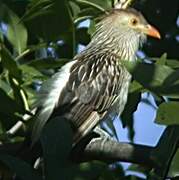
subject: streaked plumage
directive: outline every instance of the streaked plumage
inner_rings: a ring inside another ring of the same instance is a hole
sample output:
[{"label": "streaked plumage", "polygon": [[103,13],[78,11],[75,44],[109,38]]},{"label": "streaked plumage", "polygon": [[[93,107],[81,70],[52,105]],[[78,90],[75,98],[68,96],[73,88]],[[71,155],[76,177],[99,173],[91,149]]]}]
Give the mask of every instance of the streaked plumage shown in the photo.
[{"label": "streaked plumage", "polygon": [[[84,51],[74,57],[74,60],[68,63],[57,73],[42,86],[36,105],[38,108],[32,136],[34,142],[39,138],[41,131],[48,120],[52,117],[59,116],[59,121],[62,117],[72,122],[72,128],[74,131],[74,142],[77,142],[96,126],[107,114],[114,113],[120,115],[123,110],[127,100],[128,89],[131,77],[125,68],[121,63],[121,60],[135,61],[135,54],[141,44],[145,41],[147,33],[142,31],[142,27],[149,26],[147,22],[141,14],[134,9],[120,10],[115,9],[111,12],[97,25],[97,29],[91,41]],[[132,20],[135,20],[137,24],[133,24]]]}]

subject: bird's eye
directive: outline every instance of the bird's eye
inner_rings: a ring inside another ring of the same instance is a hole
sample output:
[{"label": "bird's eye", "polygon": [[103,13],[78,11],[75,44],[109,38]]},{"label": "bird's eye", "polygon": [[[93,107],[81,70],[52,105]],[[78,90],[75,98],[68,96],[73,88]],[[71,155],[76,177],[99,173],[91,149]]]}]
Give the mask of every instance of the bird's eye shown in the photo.
[{"label": "bird's eye", "polygon": [[138,20],[134,18],[131,20],[131,24],[134,26],[138,24]]}]

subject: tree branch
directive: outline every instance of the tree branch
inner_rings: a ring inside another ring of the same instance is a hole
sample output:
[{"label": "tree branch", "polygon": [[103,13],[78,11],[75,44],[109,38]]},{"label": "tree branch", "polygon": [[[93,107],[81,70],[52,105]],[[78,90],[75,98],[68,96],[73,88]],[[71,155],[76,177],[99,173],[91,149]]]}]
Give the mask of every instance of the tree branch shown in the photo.
[{"label": "tree branch", "polygon": [[[82,162],[86,162],[94,160],[99,160],[104,162],[111,163],[118,161],[129,162],[140,164],[142,164],[150,167],[154,167],[154,162],[151,156],[152,153],[155,148],[153,147],[143,145],[124,143],[120,143],[108,138],[100,137],[101,138],[96,138],[91,141],[84,149],[79,146],[73,149],[72,153],[70,157],[74,162],[78,163]],[[14,143],[12,144],[8,144],[0,145],[0,153],[3,154],[7,154],[21,158],[26,161],[31,162],[33,161],[40,156],[40,150],[41,152],[39,145],[35,147],[31,150],[28,144],[27,146],[22,143]]]},{"label": "tree branch", "polygon": [[[179,146],[179,138],[178,136],[179,126],[168,126],[165,130],[160,139],[158,143],[155,147],[147,146],[143,145],[117,142],[109,137],[101,136],[97,133],[93,133],[74,147],[70,156],[71,160],[77,163],[95,160],[98,160],[109,163],[112,163],[117,161],[130,162],[138,164],[142,164],[146,166],[154,169],[155,174],[162,178],[160,179],[166,178],[167,173],[173,157],[176,151]],[[30,147],[30,143],[16,143],[12,144],[0,144],[0,154],[7,154],[21,158],[33,164],[34,162],[42,153],[40,143],[31,149]]]},{"label": "tree branch", "polygon": [[154,147],[147,146],[143,145],[124,143],[116,142],[117,141],[108,138],[100,137],[101,138],[96,138],[91,141],[85,148],[84,150],[78,148],[78,147],[73,151],[72,156],[71,155],[73,161],[78,162],[82,162],[95,160],[99,160],[101,161],[110,163],[118,161],[129,162],[146,165],[153,168],[154,164],[151,155],[154,149]]}]

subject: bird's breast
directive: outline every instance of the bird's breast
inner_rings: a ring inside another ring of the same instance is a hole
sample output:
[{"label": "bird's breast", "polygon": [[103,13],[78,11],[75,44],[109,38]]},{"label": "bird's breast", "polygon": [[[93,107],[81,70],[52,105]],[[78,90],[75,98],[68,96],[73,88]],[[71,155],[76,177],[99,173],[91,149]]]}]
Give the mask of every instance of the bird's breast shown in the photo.
[{"label": "bird's breast", "polygon": [[129,84],[130,86],[131,77],[130,73],[126,70],[124,70],[123,75],[124,78],[123,78],[121,87],[118,95],[112,109],[112,113],[117,114],[119,117],[123,111],[127,101],[128,94]]}]

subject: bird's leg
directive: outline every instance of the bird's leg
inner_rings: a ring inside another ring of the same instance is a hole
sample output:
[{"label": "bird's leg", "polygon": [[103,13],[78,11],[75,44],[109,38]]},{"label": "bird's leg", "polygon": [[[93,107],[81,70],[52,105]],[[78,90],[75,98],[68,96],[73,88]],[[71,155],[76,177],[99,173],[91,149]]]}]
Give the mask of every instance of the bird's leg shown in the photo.
[{"label": "bird's leg", "polygon": [[98,136],[91,139],[91,140],[87,145],[85,149],[88,150],[86,149],[91,149],[91,145],[92,147],[96,142],[101,141],[102,141],[99,147],[99,153],[100,151],[102,152],[106,143],[112,140],[114,140],[109,134],[98,126],[97,125],[93,131],[94,134],[95,132]]},{"label": "bird's leg", "polygon": [[100,141],[101,142],[99,147],[98,152],[102,152],[104,147],[107,142],[112,140],[113,138],[105,131],[98,126],[97,125],[91,133],[90,133],[85,137],[74,147],[73,148],[70,157],[72,160],[73,161],[78,161],[78,154],[82,155],[80,156],[85,156],[82,159],[84,158],[84,160],[86,159],[85,154],[87,153],[83,153],[89,150],[91,150],[96,142]]},{"label": "bird's leg", "polygon": [[94,132],[100,136],[96,138],[104,138],[102,139],[106,138],[109,139],[107,138],[111,139],[112,138],[106,131],[102,129],[98,126],[96,126],[93,131]]}]

